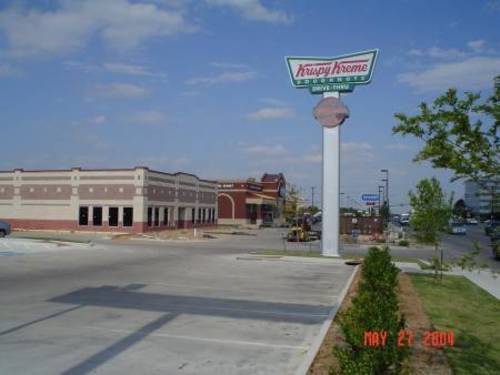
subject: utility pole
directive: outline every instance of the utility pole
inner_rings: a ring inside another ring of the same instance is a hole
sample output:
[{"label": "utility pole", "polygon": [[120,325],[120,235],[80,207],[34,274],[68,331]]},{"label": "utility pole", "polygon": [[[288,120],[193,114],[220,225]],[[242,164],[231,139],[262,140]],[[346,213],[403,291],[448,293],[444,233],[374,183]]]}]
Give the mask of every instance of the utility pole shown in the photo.
[{"label": "utility pole", "polygon": [[315,207],[314,206],[314,192],[315,188],[313,185],[311,188],[311,194],[312,192],[311,199],[311,208]]}]

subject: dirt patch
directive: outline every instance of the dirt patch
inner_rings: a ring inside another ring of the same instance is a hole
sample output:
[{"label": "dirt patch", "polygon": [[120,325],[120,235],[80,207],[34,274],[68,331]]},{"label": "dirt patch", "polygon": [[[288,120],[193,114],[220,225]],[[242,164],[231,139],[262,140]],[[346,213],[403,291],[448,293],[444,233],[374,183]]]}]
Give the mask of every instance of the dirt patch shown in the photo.
[{"label": "dirt patch", "polygon": [[[399,276],[399,285],[400,311],[405,315],[407,323],[407,329],[416,333],[414,344],[411,349],[411,354],[406,365],[406,373],[415,374],[452,375],[446,356],[442,349],[427,347],[423,345],[422,335],[424,331],[432,330],[432,326],[424,311],[422,303],[408,275],[401,273]],[[343,343],[343,336],[338,322],[340,314],[350,307],[353,299],[357,292],[361,273],[359,268],[334,320],[331,325],[315,358],[308,371],[308,375],[328,375],[330,368],[338,366],[338,362],[332,353],[333,346]]]},{"label": "dirt patch", "polygon": [[140,239],[167,240],[188,240],[211,239],[217,238],[217,237],[201,230],[197,228],[196,232],[192,229],[181,229],[177,230],[166,230],[141,234],[123,234],[115,235],[111,240],[128,240],[133,238]]}]

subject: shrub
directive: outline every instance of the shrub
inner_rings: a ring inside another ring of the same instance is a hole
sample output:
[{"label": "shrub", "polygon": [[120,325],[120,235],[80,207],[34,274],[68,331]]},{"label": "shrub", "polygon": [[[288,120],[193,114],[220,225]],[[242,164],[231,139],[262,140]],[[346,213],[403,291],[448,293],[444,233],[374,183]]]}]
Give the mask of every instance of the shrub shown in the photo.
[{"label": "shrub", "polygon": [[[352,306],[340,317],[340,325],[345,337],[346,346],[341,348],[334,348],[334,354],[338,359],[340,367],[338,374],[357,374],[361,375],[390,374],[398,374],[401,370],[401,364],[408,352],[406,348],[397,347],[398,332],[405,327],[404,317],[399,315],[398,303],[396,291],[398,270],[391,261],[391,257],[388,248],[382,249],[372,247],[364,261],[361,272],[361,278],[357,295],[353,300]],[[387,331],[387,341],[385,345],[376,347],[364,346],[364,336],[366,331]]]},{"label": "shrub", "polygon": [[407,240],[400,240],[398,243],[399,246],[403,246],[408,247],[409,245],[409,241]]}]

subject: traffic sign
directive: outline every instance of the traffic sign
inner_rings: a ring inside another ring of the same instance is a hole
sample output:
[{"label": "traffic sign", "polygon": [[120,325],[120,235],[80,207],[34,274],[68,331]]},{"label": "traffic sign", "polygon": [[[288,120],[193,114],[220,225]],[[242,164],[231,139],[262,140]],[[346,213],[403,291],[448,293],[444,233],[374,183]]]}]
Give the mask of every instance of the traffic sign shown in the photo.
[{"label": "traffic sign", "polygon": [[372,202],[378,201],[380,200],[380,196],[377,194],[363,194],[361,197],[363,201],[367,201]]}]

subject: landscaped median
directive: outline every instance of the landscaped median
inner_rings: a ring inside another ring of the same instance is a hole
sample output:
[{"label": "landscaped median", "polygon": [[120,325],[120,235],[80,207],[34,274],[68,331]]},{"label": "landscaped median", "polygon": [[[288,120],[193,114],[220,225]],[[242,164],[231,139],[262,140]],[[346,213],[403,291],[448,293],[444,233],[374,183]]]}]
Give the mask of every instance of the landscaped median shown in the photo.
[{"label": "landscaped median", "polygon": [[397,270],[391,261],[389,249],[371,248],[352,284],[307,374],[371,374],[500,374],[500,301],[479,288],[464,277],[446,276],[441,281],[432,275],[416,274],[406,274]]}]

